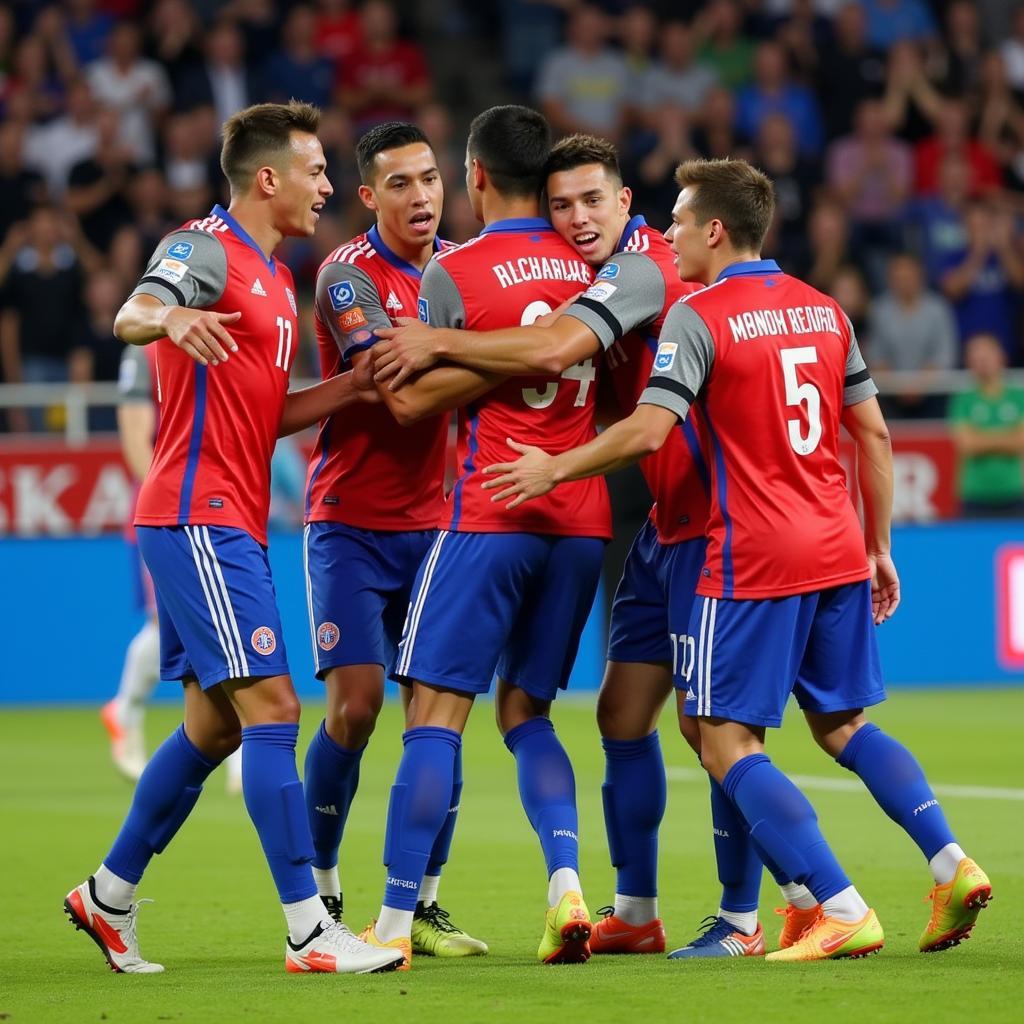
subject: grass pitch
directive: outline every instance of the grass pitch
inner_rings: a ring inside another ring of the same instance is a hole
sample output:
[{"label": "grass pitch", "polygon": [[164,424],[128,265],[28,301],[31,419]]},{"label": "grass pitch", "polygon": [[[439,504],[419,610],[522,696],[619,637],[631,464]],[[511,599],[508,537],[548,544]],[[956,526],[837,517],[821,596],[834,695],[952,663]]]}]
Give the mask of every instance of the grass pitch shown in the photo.
[{"label": "grass pitch", "polygon": [[[762,959],[668,962],[661,957],[594,958],[585,966],[543,968],[534,959],[545,909],[546,883],[540,848],[518,802],[513,762],[497,735],[485,702],[472,716],[465,743],[465,787],[455,843],[441,888],[441,901],[461,926],[490,943],[491,955],[461,962],[417,958],[412,972],[365,977],[293,976],[283,972],[284,927],[269,876],[240,798],[226,796],[223,778],[213,775],[198,807],[169,850],[155,859],[139,895],[157,900],[140,913],[142,953],[167,967],[160,976],[113,976],[89,938],[73,930],[60,912],[63,895],[98,865],[125,813],[131,789],[113,774],[99,721],[93,710],[7,710],[0,719],[0,811],[6,939],[0,951],[0,1020],[23,1022],[277,1021],[444,1022],[456,1021],[673,1020],[725,1022],[1005,1021],[1019,1019],[1024,980],[1021,909],[1024,892],[1023,691],[944,691],[898,693],[872,717],[918,753],[962,844],[993,879],[995,901],[983,912],[974,938],[954,950],[925,957],[915,949],[927,917],[930,876],[917,850],[845,773],[814,748],[796,712],[768,742],[777,763],[802,781],[842,862],[883,923],[887,947],[867,960],[805,965],[768,965]],[[668,812],[662,834],[661,897],[671,948],[685,943],[718,904],[706,785],[667,715],[661,731],[670,777]],[[400,715],[394,704],[387,706],[367,755],[341,855],[347,920],[359,929],[378,908],[384,879],[380,861],[387,796],[400,750]],[[554,721],[576,767],[581,823],[582,875],[592,912],[612,897],[615,876],[607,860],[600,796],[603,762],[590,702],[565,700],[555,707]],[[771,945],[777,935],[778,894],[766,872],[761,911]],[[177,711],[164,705],[151,711],[147,727],[151,746],[176,725]],[[322,709],[306,707],[299,762]]]}]

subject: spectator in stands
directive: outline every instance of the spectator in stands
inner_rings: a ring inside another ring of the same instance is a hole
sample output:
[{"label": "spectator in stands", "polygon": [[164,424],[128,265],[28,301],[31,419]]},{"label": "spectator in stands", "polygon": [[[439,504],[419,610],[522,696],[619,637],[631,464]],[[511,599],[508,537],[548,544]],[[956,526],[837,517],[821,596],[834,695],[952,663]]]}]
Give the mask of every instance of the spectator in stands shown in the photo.
[{"label": "spectator in stands", "polygon": [[198,211],[209,210],[214,200],[211,178],[211,159],[214,148],[214,140],[206,125],[206,117],[201,107],[194,111],[175,115],[167,119],[164,132],[164,172],[169,190],[169,205],[178,221],[183,222]]},{"label": "spectator in stands", "polygon": [[976,382],[973,388],[952,398],[950,410],[951,429],[959,458],[958,490],[964,515],[982,517],[1019,516],[1024,514],[1024,390],[1009,386],[1005,380],[1005,350],[997,337],[982,333],[968,339],[965,349],[965,361]]},{"label": "spectator in stands", "polygon": [[780,10],[772,25],[771,34],[783,47],[791,67],[800,78],[806,81],[812,80],[818,66],[822,49],[831,35],[829,20],[819,10],[820,0],[785,0],[785,10]]},{"label": "spectator in stands", "polygon": [[1024,144],[1024,108],[1009,86],[1003,54],[996,50],[990,50],[982,61],[976,101],[979,112],[978,138],[994,156],[1006,177],[1007,173],[1014,174],[1013,164],[1017,153]]},{"label": "spectator in stands", "polygon": [[[168,76],[173,97],[174,110],[187,110],[197,102],[188,95],[188,83],[202,63],[201,43],[207,36],[194,6],[189,0],[157,0],[147,22],[147,33],[151,43],[151,54],[162,65]],[[202,101],[210,102],[208,96]]]},{"label": "spectator in stands", "polygon": [[984,51],[979,13],[974,0],[952,0],[945,12],[945,28],[942,52],[944,67],[941,83],[943,91],[948,95],[967,95],[974,91],[979,82]]},{"label": "spectator in stands", "polygon": [[941,296],[926,289],[923,270],[915,256],[901,252],[890,259],[888,270],[888,290],[872,302],[870,307],[867,344],[869,364],[874,375],[889,370],[916,374],[913,385],[901,387],[898,394],[884,396],[883,403],[888,415],[905,418],[932,418],[944,415],[944,403],[941,396],[928,393],[936,371],[952,370],[958,363],[958,345],[956,324],[948,302]]},{"label": "spectator in stands", "polygon": [[172,222],[169,211],[168,187],[161,171],[155,164],[136,168],[126,188],[126,196],[131,208],[131,224],[140,237],[140,248],[148,255],[153,252],[157,244],[179,222]]},{"label": "spectator in stands", "polygon": [[335,70],[333,62],[321,52],[315,36],[317,16],[311,7],[301,4],[292,8],[286,18],[282,31],[282,43],[280,49],[270,57],[266,70],[267,99],[277,102],[287,102],[289,98],[295,98],[322,107],[327,105],[331,95]]},{"label": "spectator in stands", "polygon": [[837,302],[849,318],[857,336],[866,342],[868,338],[867,324],[871,300],[864,275],[852,264],[838,268],[833,278],[829,294]]},{"label": "spectator in stands", "polygon": [[263,99],[263,93],[259,70],[246,61],[244,35],[232,21],[222,20],[213,26],[204,38],[202,59],[183,78],[175,101],[179,110],[188,111],[200,106],[213,106],[218,126],[235,112]]},{"label": "spectator in stands", "polygon": [[999,339],[1011,364],[1021,357],[1015,327],[1016,308],[1020,290],[1024,288],[1024,260],[1015,231],[1015,220],[1006,209],[998,209],[988,200],[974,200],[968,206],[965,219],[966,236],[964,249],[947,254],[950,262],[941,277],[942,290],[953,303],[962,340],[979,333],[991,334]]},{"label": "spectator in stands", "polygon": [[749,148],[739,141],[736,134],[735,95],[729,89],[719,87],[714,89],[708,94],[704,107],[704,116],[692,130],[692,145],[701,156],[712,159],[749,156]]},{"label": "spectator in stands", "polygon": [[0,242],[1,244],[11,226],[24,218],[26,211],[43,200],[45,196],[45,186],[41,175],[25,166],[24,158],[25,128],[21,122],[13,120],[0,120]]},{"label": "spectator in stands", "polygon": [[890,126],[904,139],[913,143],[931,135],[943,103],[942,97],[929,77],[920,46],[910,41],[905,41],[894,45],[889,53],[886,78],[886,87],[883,97]]},{"label": "spectator in stands", "polygon": [[106,11],[98,10],[97,0],[66,0],[63,5],[67,12],[65,32],[79,65],[83,67],[101,58],[105,54],[108,38],[114,27],[114,20]]},{"label": "spectator in stands", "polygon": [[743,33],[744,14],[738,0],[711,0],[706,10],[699,14],[694,23],[695,30],[704,41],[699,51],[699,58],[714,68],[722,85],[731,90],[736,90],[750,82],[755,45],[754,41]]},{"label": "spectator in stands", "polygon": [[584,3],[573,12],[568,27],[568,45],[552,52],[541,65],[536,89],[537,99],[557,135],[580,131],[596,133],[616,142],[621,139],[625,125],[630,78],[628,68],[622,56],[607,45],[607,19],[594,7]]},{"label": "spectator in stands", "polygon": [[631,99],[642,95],[647,74],[655,65],[654,50],[659,28],[658,20],[653,10],[648,6],[638,3],[630,6],[623,14],[618,25],[618,35],[630,78],[628,93]]},{"label": "spectator in stands", "polygon": [[979,140],[971,136],[969,108],[964,100],[950,98],[942,102],[937,113],[934,135],[918,142],[915,151],[915,191],[922,195],[934,193],[938,187],[938,169],[945,158],[952,153],[959,153],[967,161],[970,172],[970,195],[977,196],[1002,186],[1002,173],[993,153]]},{"label": "spectator in stands", "polygon": [[819,150],[823,140],[823,133],[820,115],[814,96],[806,87],[791,80],[787,71],[785,52],[777,42],[767,41],[757,47],[754,62],[754,81],[738,91],[736,117],[737,131],[741,139],[749,141],[756,139],[762,121],[771,114],[778,113],[787,117],[792,123],[800,151],[812,156]]},{"label": "spectator in stands", "polygon": [[918,43],[935,43],[937,27],[926,0],[860,0],[866,12],[868,37],[872,45],[887,51],[898,42],[908,41]]},{"label": "spectator in stands", "polygon": [[1012,35],[1001,42],[1000,51],[1005,63],[1007,78],[1012,89],[1019,94],[1024,94],[1024,3],[1018,3],[1014,10],[1012,20]]},{"label": "spectator in stands", "polygon": [[63,195],[71,168],[77,163],[93,155],[96,151],[98,132],[96,121],[97,109],[88,83],[80,78],[72,81],[68,88],[65,114],[45,124],[32,126],[26,134],[24,158],[26,166],[38,172],[45,178],[50,197],[58,201]]},{"label": "spectator in stands", "polygon": [[367,0],[361,11],[361,24],[364,41],[363,45],[342,70],[338,100],[352,117],[354,134],[360,135],[373,125],[392,120],[413,120],[422,106],[431,99],[432,85],[424,53],[415,42],[399,39],[397,16],[392,4],[383,0]]},{"label": "spectator in stands", "polygon": [[362,45],[362,28],[359,16],[350,0],[317,0],[315,39],[320,53],[332,62],[337,74],[356,53]]},{"label": "spectator in stands", "polygon": [[124,345],[115,338],[112,331],[114,319],[128,292],[123,282],[117,274],[106,266],[96,270],[86,277],[84,289],[84,314],[74,328],[77,345],[83,352],[82,361],[89,371],[86,379],[102,381],[117,380]]},{"label": "spectator in stands", "polygon": [[642,102],[649,128],[655,129],[667,111],[680,110],[693,114],[701,109],[709,91],[717,84],[717,73],[712,66],[695,59],[693,32],[685,22],[674,20],[662,24],[659,34],[658,57],[641,83]]},{"label": "spectator in stands", "polygon": [[46,121],[61,111],[64,97],[65,83],[53,67],[47,56],[45,44],[39,35],[30,35],[20,41],[14,51],[12,65],[6,89],[6,111],[8,115],[32,121]]},{"label": "spectator in stands", "polygon": [[119,22],[109,36],[106,57],[93,63],[86,73],[96,101],[115,110],[120,114],[121,141],[133,150],[137,160],[149,162],[155,158],[155,133],[157,120],[171,104],[170,82],[162,66],[155,61],[142,57],[140,31],[134,23]]},{"label": "spectator in stands", "polygon": [[822,291],[829,292],[840,269],[853,262],[850,244],[850,227],[844,206],[834,199],[826,197],[819,200],[812,211],[808,225],[809,263],[798,275]]},{"label": "spectator in stands", "polygon": [[914,200],[909,210],[909,225],[916,249],[923,261],[930,286],[940,287],[942,277],[951,265],[959,262],[966,247],[966,215],[968,200],[970,170],[963,156],[955,153],[944,158],[939,169],[939,189],[937,194],[919,197]]}]

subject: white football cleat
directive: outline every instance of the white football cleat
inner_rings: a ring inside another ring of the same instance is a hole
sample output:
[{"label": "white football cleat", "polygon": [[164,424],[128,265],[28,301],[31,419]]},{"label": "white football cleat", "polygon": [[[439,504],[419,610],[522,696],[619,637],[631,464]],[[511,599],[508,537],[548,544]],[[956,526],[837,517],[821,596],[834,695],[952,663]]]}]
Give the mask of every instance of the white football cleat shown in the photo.
[{"label": "white football cleat", "polygon": [[127,727],[122,725],[119,719],[116,700],[111,700],[102,707],[100,716],[110,738],[111,750],[111,757],[117,770],[130,781],[137,782],[147,763],[142,729],[138,726]]},{"label": "white football cleat", "polygon": [[321,972],[326,973],[375,973],[397,970],[406,960],[401,950],[376,948],[362,941],[343,923],[332,921],[318,926],[304,944],[297,947],[286,939],[285,969],[291,973]]},{"label": "white football cleat", "polygon": [[[163,965],[145,961],[140,955],[136,933],[136,922],[140,903],[134,903],[124,912],[102,905],[96,898],[94,878],[90,876],[88,880],[71,891],[64,900],[64,910],[76,930],[82,930],[99,946],[112,970],[117,973],[160,973],[164,971]],[[141,903],[152,902],[144,899]]]}]

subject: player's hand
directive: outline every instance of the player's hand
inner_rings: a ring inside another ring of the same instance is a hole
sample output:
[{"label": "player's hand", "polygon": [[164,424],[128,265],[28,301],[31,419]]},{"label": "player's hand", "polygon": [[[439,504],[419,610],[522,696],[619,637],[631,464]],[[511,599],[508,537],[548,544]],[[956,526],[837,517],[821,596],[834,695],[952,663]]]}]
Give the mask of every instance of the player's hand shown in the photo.
[{"label": "player's hand", "polygon": [[896,568],[890,555],[868,554],[868,559],[872,572],[871,583],[873,620],[876,625],[882,624],[893,615],[900,603],[900,584]]},{"label": "player's hand", "polygon": [[494,479],[484,482],[482,488],[486,490],[497,490],[490,500],[497,502],[510,498],[514,499],[506,506],[508,510],[514,509],[526,501],[543,495],[551,491],[557,483],[554,477],[554,458],[538,447],[522,444],[507,437],[507,445],[522,456],[515,462],[488,465],[482,472],[486,475],[494,475]]},{"label": "player's hand", "polygon": [[178,306],[167,306],[163,321],[163,326],[169,339],[180,349],[201,365],[216,365],[227,361],[229,352],[237,352],[239,348],[225,326],[238,322],[241,312],[223,313]]},{"label": "player's hand", "polygon": [[581,291],[564,301],[549,313],[544,314],[531,322],[531,326],[552,327],[561,316],[584,292]]},{"label": "player's hand", "polygon": [[356,393],[356,397],[362,402],[370,404],[378,403],[382,401],[374,381],[374,371],[372,359],[368,355],[364,358],[355,359],[352,371],[352,383]]},{"label": "player's hand", "polygon": [[375,380],[380,383],[390,378],[389,390],[396,392],[412,374],[432,367],[439,359],[436,349],[435,329],[414,318],[397,318],[398,327],[374,330],[379,340],[373,348]]}]

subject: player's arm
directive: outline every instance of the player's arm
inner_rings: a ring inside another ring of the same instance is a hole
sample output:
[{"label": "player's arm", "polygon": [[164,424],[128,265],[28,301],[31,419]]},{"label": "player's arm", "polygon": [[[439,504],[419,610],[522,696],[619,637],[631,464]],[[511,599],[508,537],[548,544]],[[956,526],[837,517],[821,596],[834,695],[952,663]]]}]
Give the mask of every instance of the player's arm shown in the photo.
[{"label": "player's arm", "polygon": [[148,360],[142,350],[134,347],[124,349],[120,364],[118,377],[119,403],[117,409],[117,424],[123,458],[134,479],[141,483],[147,474],[152,460],[156,415],[152,396],[153,392]]},{"label": "player's arm", "polygon": [[632,415],[609,427],[586,445],[552,456],[535,447],[523,445],[509,438],[509,446],[523,454],[516,462],[488,466],[483,472],[496,478],[483,484],[484,488],[498,490],[492,500],[511,498],[510,509],[529,499],[545,494],[562,482],[600,475],[620,469],[659,449],[677,423],[685,418],[697,394],[710,373],[714,355],[713,341],[702,319],[683,303],[672,308],[665,322],[652,376]]},{"label": "player's arm", "polygon": [[114,324],[114,335],[127,344],[144,345],[165,336],[184,352],[202,365],[215,365],[226,360],[230,351],[237,351],[237,346],[226,327],[240,319],[240,312],[218,313],[206,308],[219,301],[227,282],[227,258],[221,242],[208,233],[197,231],[176,231],[164,238],[157,247],[134,291],[118,312]]},{"label": "player's arm", "polygon": [[379,399],[369,366],[365,365],[298,391],[289,392],[286,397],[277,436],[284,437],[305,429],[344,408],[359,402],[376,403]]}]

